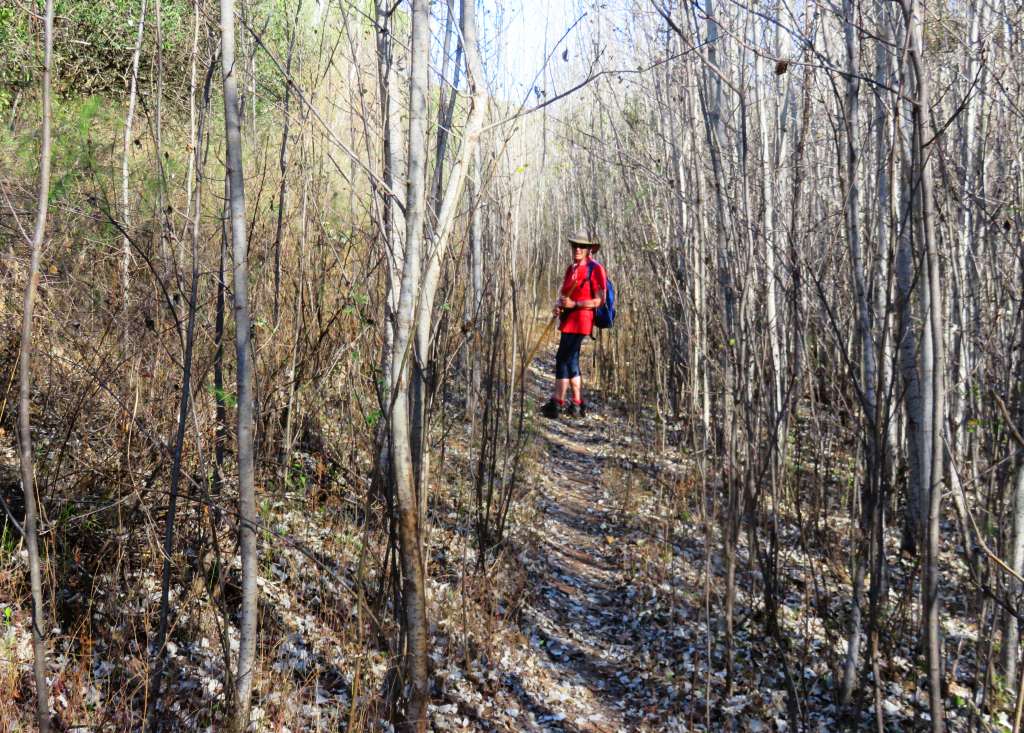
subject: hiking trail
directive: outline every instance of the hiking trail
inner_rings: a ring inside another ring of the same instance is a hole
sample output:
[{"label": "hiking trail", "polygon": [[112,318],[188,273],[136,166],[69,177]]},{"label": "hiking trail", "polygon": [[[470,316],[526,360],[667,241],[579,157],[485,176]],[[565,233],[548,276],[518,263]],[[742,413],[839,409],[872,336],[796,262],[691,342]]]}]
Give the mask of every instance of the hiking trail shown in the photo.
[{"label": "hiking trail", "polygon": [[[482,697],[487,714],[479,715],[469,729],[585,732],[686,730],[687,726],[675,717],[682,705],[682,689],[666,679],[665,654],[675,654],[685,638],[673,630],[680,617],[687,616],[680,599],[642,597],[650,580],[635,582],[656,541],[650,526],[643,526],[629,507],[657,506],[648,483],[666,468],[640,462],[651,460],[637,427],[629,427],[620,412],[584,379],[584,397],[591,411],[587,418],[547,419],[534,412],[537,472],[525,502],[536,518],[531,526],[520,525],[521,560],[527,572],[518,614],[518,643],[505,647]],[[529,400],[537,407],[545,401],[552,385],[553,350],[548,349],[535,359],[526,373]],[[646,472],[653,475],[640,477],[633,472]]]}]

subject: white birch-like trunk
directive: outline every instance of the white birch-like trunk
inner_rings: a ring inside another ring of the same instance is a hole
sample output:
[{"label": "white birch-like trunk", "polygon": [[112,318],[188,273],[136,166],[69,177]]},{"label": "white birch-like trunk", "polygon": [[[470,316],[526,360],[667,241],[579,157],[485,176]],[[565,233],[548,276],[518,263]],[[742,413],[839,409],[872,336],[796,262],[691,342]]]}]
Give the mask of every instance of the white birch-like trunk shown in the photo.
[{"label": "white birch-like trunk", "polygon": [[[125,232],[130,232],[131,222],[129,187],[129,167],[130,153],[133,137],[133,126],[137,95],[137,83],[146,11],[146,0],[141,0],[139,18],[133,54],[128,103],[123,140],[121,174],[121,223]],[[121,272],[123,305],[128,302],[130,284],[129,277],[131,262],[131,242],[125,234],[122,238],[122,261]]]},{"label": "white birch-like trunk", "polygon": [[[1018,460],[1018,464],[1013,478],[1012,509],[1012,533],[1010,537],[1009,566],[1019,576],[1024,575],[1024,456]],[[1020,654],[1020,635],[1017,617],[1011,613],[1007,613],[1005,618],[1000,660],[1004,675],[1006,690],[1017,690],[1018,661]],[[1008,594],[1010,598],[1019,598],[1022,588],[1020,581],[1011,577],[1008,583]]]},{"label": "white birch-like trunk", "polygon": [[19,357],[18,435],[21,479],[25,505],[24,536],[28,555],[32,608],[32,623],[33,667],[36,695],[36,723],[40,733],[48,733],[50,724],[47,652],[44,630],[47,626],[44,615],[41,560],[38,537],[38,506],[34,480],[33,445],[31,436],[32,324],[41,252],[45,238],[50,188],[51,150],[51,86],[53,55],[54,0],[46,0],[44,14],[44,55],[41,88],[41,134],[39,160],[40,166],[35,224],[31,243],[30,260],[25,288]]},{"label": "white birch-like trunk", "polygon": [[482,65],[477,47],[475,8],[471,0],[461,0],[461,27],[471,101],[471,106],[463,132],[462,146],[449,174],[449,178],[439,209],[434,233],[429,242],[416,311],[413,363],[418,375],[412,386],[416,391],[412,401],[418,413],[413,417],[414,456],[417,494],[422,519],[424,515],[429,483],[429,452],[427,444],[427,383],[432,380],[430,350],[432,336],[433,308],[443,260],[446,255],[456,210],[461,199],[473,153],[477,145],[487,110],[487,98]]},{"label": "white birch-like trunk", "polygon": [[[901,151],[901,185],[897,219],[894,223],[897,233],[896,272],[897,298],[896,303],[898,336],[896,345],[902,379],[906,417],[906,450],[907,470],[906,501],[903,540],[903,549],[915,551],[923,540],[926,511],[925,491],[930,484],[930,462],[925,446],[925,421],[926,407],[920,375],[917,367],[918,337],[914,329],[915,320],[912,297],[916,277],[915,273],[913,245],[913,178],[911,145],[912,131],[909,119],[902,114],[896,131]],[[908,95],[915,85],[906,61],[900,59],[900,90]],[[907,44],[905,27],[897,40],[897,49]],[[906,106],[900,101],[900,109]]]},{"label": "white birch-like trunk", "polygon": [[[873,330],[874,315],[868,294],[866,271],[861,240],[860,215],[859,147],[858,140],[860,121],[858,57],[860,49],[856,0],[844,0],[844,30],[846,43],[845,154],[844,164],[847,188],[844,206],[846,232],[850,255],[861,360],[862,428],[865,435],[865,489],[862,493],[867,500],[862,502],[861,511],[866,516],[873,514],[876,498],[878,458],[876,419],[876,387],[877,373]],[[867,525],[862,516],[857,532],[859,536],[852,553],[852,601],[846,659],[840,695],[840,704],[849,705],[856,681],[862,632],[863,584],[868,556],[869,535],[866,531]]]},{"label": "white birch-like trunk", "polygon": [[939,618],[941,610],[938,592],[941,506],[945,453],[943,440],[945,421],[945,368],[942,281],[934,220],[932,147],[925,148],[925,139],[934,140],[935,132],[928,117],[930,108],[929,82],[924,70],[921,7],[912,0],[902,0],[908,36],[908,61],[916,82],[916,95],[912,103],[913,136],[912,140],[914,196],[917,211],[916,232],[923,246],[924,261],[921,281],[922,297],[925,301],[921,359],[923,393],[927,398],[924,419],[928,431],[923,441],[922,461],[930,463],[929,479],[926,485],[927,517],[924,564],[922,574],[922,620],[928,670],[931,733],[944,733],[945,719],[942,687],[944,669]]}]

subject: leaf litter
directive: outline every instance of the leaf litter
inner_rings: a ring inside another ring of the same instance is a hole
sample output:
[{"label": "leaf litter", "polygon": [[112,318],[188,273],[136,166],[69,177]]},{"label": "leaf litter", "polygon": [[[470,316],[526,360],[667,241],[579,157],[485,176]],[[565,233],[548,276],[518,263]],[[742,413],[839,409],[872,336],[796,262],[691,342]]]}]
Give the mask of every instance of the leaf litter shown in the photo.
[{"label": "leaf litter", "polygon": [[[535,415],[534,457],[510,517],[511,537],[484,573],[465,562],[475,551],[470,534],[457,528],[458,508],[437,503],[431,541],[433,729],[459,731],[790,731],[785,681],[773,643],[762,632],[761,578],[742,533],[739,541],[732,678],[728,679],[722,606],[725,568],[718,526],[705,526],[699,496],[671,494],[695,475],[687,456],[655,452],[650,423],[633,424],[616,405],[597,396],[594,415],[583,421],[542,421]],[[307,547],[334,560],[338,575],[323,573],[302,553],[287,545],[274,546],[260,580],[262,621],[275,638],[263,651],[269,676],[259,687],[252,730],[295,731],[347,727],[353,710],[369,711],[396,659],[392,649],[348,638],[342,631],[359,616],[350,592],[359,529],[316,520],[285,505],[276,518],[282,530],[300,533]],[[782,516],[778,532],[784,545],[785,589],[778,613],[799,687],[802,729],[813,732],[873,727],[874,707],[865,701],[852,719],[842,717],[835,700],[837,663],[845,651],[844,620],[849,604],[849,575],[841,564],[805,554],[796,524]],[[83,651],[68,634],[56,632],[52,657],[55,713],[78,705],[115,710],[134,680],[144,678],[146,649],[134,630],[148,623],[159,601],[157,578],[144,566],[128,572],[129,587],[99,597],[91,610],[94,627],[101,629],[88,650],[86,674],[77,674],[77,689],[66,681]],[[164,712],[179,721],[179,730],[215,730],[217,718],[208,712],[225,704],[223,644],[237,650],[237,630],[229,623],[221,637],[203,596],[175,589],[177,631],[165,650],[175,669],[166,686]],[[892,645],[897,652],[879,662],[884,676],[881,711],[888,730],[912,730],[927,725],[927,695],[916,640],[908,635]],[[943,620],[948,643],[961,645],[949,690],[959,703],[948,712],[949,731],[967,730],[972,717],[979,731],[1007,730],[1006,713],[973,709],[976,627],[951,614]],[[32,667],[27,607],[24,599],[0,604],[4,624],[0,649],[25,682]],[[915,573],[892,552],[890,606],[914,591]],[[948,546],[942,586],[951,594],[968,570]],[[452,458],[472,461],[467,433],[452,432]],[[548,379],[537,366],[530,369],[530,396],[539,405]],[[107,715],[113,729],[132,727],[130,713]],[[848,519],[832,517],[834,536],[846,543]],[[390,730],[385,720],[363,718],[361,728]],[[18,696],[22,720],[28,720],[30,695]],[[453,470],[446,478],[454,486],[465,477]],[[395,631],[385,617],[382,630]]]}]

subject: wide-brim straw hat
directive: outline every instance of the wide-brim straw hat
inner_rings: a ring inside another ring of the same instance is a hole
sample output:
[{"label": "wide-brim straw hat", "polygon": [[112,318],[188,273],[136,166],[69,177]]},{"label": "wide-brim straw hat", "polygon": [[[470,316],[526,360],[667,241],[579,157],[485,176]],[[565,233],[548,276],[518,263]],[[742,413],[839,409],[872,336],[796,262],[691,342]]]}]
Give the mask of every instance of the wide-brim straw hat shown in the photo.
[{"label": "wide-brim straw hat", "polygon": [[589,248],[593,254],[595,253],[600,249],[601,245],[599,241],[586,235],[580,233],[576,233],[568,236],[567,241],[572,247],[581,246]]}]

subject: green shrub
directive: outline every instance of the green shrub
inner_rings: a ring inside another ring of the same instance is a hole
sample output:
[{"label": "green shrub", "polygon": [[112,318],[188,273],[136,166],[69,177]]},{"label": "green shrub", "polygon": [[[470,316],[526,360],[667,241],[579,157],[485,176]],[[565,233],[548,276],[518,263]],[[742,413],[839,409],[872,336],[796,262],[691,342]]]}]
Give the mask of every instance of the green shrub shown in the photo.
[{"label": "green shrub", "polygon": [[[121,94],[126,92],[137,28],[141,0],[100,0],[96,3],[77,0],[57,0],[55,8],[54,69],[53,85],[57,94]],[[10,0],[0,0],[0,48],[5,49],[0,65],[0,108],[7,108],[18,91],[37,86],[42,64],[42,24]],[[191,6],[187,0],[161,0],[162,53],[165,79],[168,88],[182,88],[189,67],[187,60],[191,47]],[[153,74],[156,45],[154,2],[147,2],[147,15],[140,68],[140,83],[144,89]]]}]

